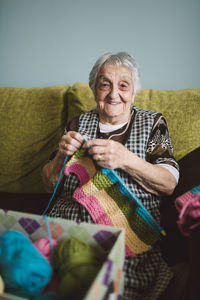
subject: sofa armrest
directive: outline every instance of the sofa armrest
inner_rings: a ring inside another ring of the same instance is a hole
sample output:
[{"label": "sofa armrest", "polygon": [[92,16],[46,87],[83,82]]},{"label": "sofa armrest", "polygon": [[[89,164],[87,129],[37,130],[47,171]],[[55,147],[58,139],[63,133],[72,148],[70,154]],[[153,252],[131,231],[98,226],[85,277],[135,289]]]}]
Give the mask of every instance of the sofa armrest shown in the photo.
[{"label": "sofa armrest", "polygon": [[23,212],[35,214],[42,214],[48,203],[51,196],[50,194],[40,193],[42,194],[32,194],[16,193],[12,193],[0,192],[0,208],[8,210],[11,210]]}]

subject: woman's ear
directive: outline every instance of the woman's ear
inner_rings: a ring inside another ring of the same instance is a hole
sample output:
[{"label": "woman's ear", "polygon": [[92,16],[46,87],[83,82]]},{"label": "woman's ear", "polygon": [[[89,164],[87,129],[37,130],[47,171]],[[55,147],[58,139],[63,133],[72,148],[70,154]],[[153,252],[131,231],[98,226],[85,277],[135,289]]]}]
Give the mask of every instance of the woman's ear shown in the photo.
[{"label": "woman's ear", "polygon": [[132,100],[132,104],[134,104],[135,96],[134,92],[133,94]]},{"label": "woman's ear", "polygon": [[96,95],[97,97],[96,86],[94,90],[93,89],[94,99],[96,102],[97,104]]}]

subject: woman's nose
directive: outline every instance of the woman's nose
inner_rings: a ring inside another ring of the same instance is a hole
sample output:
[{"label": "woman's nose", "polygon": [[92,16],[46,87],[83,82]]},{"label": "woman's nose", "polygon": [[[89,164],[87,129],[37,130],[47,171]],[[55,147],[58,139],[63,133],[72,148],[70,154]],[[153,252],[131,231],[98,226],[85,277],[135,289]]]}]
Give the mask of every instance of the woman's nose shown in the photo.
[{"label": "woman's nose", "polygon": [[114,98],[118,97],[118,87],[113,85],[111,88],[109,95],[112,99],[116,99]]}]

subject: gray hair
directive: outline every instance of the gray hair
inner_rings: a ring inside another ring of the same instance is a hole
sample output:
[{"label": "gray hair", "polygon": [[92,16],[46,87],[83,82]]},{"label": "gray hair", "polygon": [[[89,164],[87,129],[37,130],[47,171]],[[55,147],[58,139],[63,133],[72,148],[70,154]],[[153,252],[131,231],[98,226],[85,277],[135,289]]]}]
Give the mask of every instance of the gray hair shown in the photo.
[{"label": "gray hair", "polygon": [[129,68],[132,73],[133,84],[134,94],[135,95],[140,91],[141,87],[140,77],[138,65],[133,56],[132,56],[126,52],[121,52],[114,54],[110,52],[104,54],[97,60],[92,69],[89,76],[89,85],[95,95],[95,91],[97,79],[98,74],[101,68],[106,64],[111,64],[117,66],[125,66]]}]

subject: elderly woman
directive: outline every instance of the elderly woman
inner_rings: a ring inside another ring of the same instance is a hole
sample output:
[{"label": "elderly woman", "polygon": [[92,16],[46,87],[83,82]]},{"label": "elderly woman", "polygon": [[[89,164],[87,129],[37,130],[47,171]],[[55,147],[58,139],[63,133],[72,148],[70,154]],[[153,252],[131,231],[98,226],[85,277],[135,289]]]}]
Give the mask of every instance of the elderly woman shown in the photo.
[{"label": "elderly woman", "polygon": [[[94,94],[97,105],[97,108],[74,119],[68,124],[64,134],[61,139],[57,152],[43,168],[43,180],[46,190],[51,193],[55,187],[66,156],[72,156],[74,152],[82,147],[87,148],[94,161],[101,167],[116,170],[129,188],[142,202],[152,216],[159,222],[160,214],[160,203],[159,196],[164,194],[171,195],[177,183],[179,175],[178,166],[172,154],[172,147],[166,122],[163,116],[159,113],[145,110],[133,106],[135,96],[140,89],[140,81],[138,67],[133,57],[124,51],[116,54],[106,53],[98,59],[91,71],[89,79],[89,84]],[[170,270],[162,258],[159,246],[156,244],[151,250],[133,257],[125,257],[125,284],[124,299],[157,299],[167,287],[172,275]],[[74,200],[73,193],[79,184],[78,178],[73,174],[69,176],[63,176],[62,185],[63,189],[57,198],[55,203],[49,212],[50,216],[64,218],[82,222],[95,223],[86,208]]]}]

